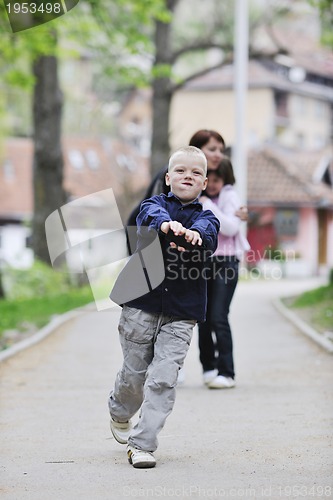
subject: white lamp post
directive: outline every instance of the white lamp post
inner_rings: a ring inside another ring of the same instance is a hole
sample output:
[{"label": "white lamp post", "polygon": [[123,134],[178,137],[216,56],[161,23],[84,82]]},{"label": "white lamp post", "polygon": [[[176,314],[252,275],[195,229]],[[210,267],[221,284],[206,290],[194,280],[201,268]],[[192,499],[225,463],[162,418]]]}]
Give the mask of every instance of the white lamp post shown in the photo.
[{"label": "white lamp post", "polygon": [[[233,162],[235,170],[236,182],[237,190],[241,199],[242,204],[247,204],[247,149],[246,138],[247,140],[246,127],[247,104],[246,100],[248,83],[248,34],[249,30],[248,23],[248,0],[235,0],[235,33],[234,44],[235,48],[234,75],[235,107],[235,139],[233,147]],[[245,229],[246,224],[242,224],[242,228]]]}]

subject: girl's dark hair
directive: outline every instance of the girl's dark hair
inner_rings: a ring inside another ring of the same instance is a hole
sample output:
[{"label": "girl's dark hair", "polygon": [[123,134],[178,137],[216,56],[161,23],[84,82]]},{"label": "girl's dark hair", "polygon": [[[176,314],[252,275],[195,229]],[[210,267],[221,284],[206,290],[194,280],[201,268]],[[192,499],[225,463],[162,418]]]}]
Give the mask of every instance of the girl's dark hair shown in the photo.
[{"label": "girl's dark hair", "polygon": [[215,170],[209,171],[208,174],[213,173],[219,177],[223,180],[224,185],[234,185],[236,181],[235,178],[232,164],[229,158],[225,157],[221,160],[221,161],[217,169]]},{"label": "girl's dark hair", "polygon": [[190,138],[189,145],[194,146],[200,149],[208,143],[211,137],[213,137],[225,147],[225,142],[222,136],[217,132],[213,130],[203,129],[202,129],[198,131]]}]

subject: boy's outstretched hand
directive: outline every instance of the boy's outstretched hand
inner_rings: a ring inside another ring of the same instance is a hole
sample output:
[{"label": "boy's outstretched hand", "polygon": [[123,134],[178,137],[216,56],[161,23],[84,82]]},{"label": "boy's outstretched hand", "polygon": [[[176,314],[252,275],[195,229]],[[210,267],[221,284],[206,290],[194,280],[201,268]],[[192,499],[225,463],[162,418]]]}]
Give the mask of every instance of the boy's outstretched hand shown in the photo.
[{"label": "boy's outstretched hand", "polygon": [[178,251],[184,251],[193,249],[197,246],[202,246],[202,239],[200,235],[197,231],[186,229],[182,224],[177,221],[171,221],[167,222],[163,222],[160,228],[162,232],[166,234],[166,238],[170,243],[171,248],[177,248]]}]

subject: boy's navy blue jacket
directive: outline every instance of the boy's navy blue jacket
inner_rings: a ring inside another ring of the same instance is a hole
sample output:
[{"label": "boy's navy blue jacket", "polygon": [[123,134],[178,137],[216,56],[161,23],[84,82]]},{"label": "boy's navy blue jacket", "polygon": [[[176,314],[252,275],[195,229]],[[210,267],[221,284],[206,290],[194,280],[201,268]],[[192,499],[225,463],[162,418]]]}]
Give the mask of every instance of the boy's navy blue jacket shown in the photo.
[{"label": "boy's navy blue jacket", "polygon": [[[125,305],[153,313],[161,313],[183,319],[192,319],[198,321],[205,321],[207,295],[205,273],[205,260],[216,250],[218,233],[220,225],[218,220],[210,210],[203,210],[202,204],[196,201],[183,205],[171,191],[168,195],[163,194],[155,196],[142,202],[140,212],[137,218],[138,234],[138,248],[140,248],[140,229],[143,225],[158,232],[163,254],[165,270],[165,278],[159,286],[148,293],[134,300],[129,301]],[[180,252],[176,249],[171,248],[169,242],[166,241],[164,233],[160,231],[160,227],[163,222],[173,220],[180,222],[185,228],[198,231],[203,241],[202,247],[190,251]]]}]

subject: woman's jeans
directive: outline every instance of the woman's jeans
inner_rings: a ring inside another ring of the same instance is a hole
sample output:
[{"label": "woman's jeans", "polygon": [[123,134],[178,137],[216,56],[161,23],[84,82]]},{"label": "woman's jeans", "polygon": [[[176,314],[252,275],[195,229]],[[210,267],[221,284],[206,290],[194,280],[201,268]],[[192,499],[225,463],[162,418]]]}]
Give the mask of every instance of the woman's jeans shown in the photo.
[{"label": "woman's jeans", "polygon": [[[219,375],[234,378],[233,348],[232,335],[228,317],[229,313],[230,304],[233,297],[238,280],[238,272],[239,262],[237,258],[233,256],[215,256],[210,260],[207,276],[207,308],[206,321],[199,324],[199,340],[200,360],[202,364],[204,372],[217,369]],[[215,339],[213,336],[214,331]]]}]

